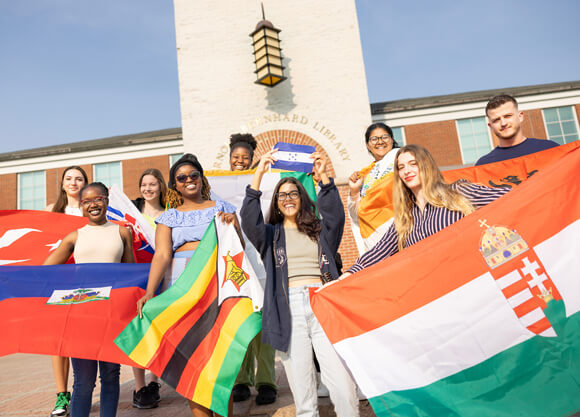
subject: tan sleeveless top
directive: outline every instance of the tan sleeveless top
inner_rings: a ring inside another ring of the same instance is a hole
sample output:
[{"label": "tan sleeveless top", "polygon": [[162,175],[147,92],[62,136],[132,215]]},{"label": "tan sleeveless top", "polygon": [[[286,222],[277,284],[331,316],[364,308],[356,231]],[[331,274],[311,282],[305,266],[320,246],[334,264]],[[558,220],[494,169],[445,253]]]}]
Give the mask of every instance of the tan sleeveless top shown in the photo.
[{"label": "tan sleeveless top", "polygon": [[321,272],[318,260],[318,244],[310,239],[306,234],[302,233],[296,228],[290,228],[284,227],[286,242],[286,251],[288,262],[288,276],[289,282],[314,278],[320,278]]},{"label": "tan sleeveless top", "polygon": [[78,235],[74,250],[75,263],[118,263],[121,261],[124,249],[124,244],[120,234],[120,226],[108,221],[103,225],[95,226],[87,225],[77,231]]}]

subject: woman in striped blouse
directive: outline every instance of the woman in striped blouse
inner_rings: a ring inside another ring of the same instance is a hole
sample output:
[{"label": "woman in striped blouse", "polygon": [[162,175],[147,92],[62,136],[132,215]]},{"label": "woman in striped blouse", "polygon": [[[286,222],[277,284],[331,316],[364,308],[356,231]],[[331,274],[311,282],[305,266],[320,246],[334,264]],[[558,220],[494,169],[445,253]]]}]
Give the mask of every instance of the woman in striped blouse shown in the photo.
[{"label": "woman in striped blouse", "polygon": [[395,158],[393,195],[394,211],[394,222],[378,243],[370,250],[358,258],[356,262],[341,278],[345,277],[372,265],[410,246],[450,225],[479,208],[488,204],[508,192],[510,188],[491,188],[461,180],[451,184],[446,183],[431,154],[423,147],[416,145],[408,145],[399,149]]}]

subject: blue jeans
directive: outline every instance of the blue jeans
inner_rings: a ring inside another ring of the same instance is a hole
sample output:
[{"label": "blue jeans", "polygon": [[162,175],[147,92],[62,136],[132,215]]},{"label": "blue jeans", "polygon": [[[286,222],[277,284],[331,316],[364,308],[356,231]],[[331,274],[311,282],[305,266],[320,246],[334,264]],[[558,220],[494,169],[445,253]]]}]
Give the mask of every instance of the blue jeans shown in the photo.
[{"label": "blue jeans", "polygon": [[313,360],[313,348],[320,365],[322,381],[329,390],[330,397],[338,417],[355,417],[359,415],[359,402],[354,381],[345,368],[324,332],[310,306],[309,293],[308,287],[317,287],[321,285],[312,285],[300,287],[289,288],[289,296],[290,310],[292,323],[290,345],[287,353],[279,352],[285,369],[296,407],[296,416],[318,416],[316,371]]},{"label": "blue jeans", "polygon": [[101,384],[100,399],[100,417],[116,417],[120,388],[119,380],[120,372],[120,365],[108,362],[101,361],[71,358],[74,375],[74,380],[71,404],[71,417],[89,417],[92,403],[92,396],[95,385],[98,365]]}]

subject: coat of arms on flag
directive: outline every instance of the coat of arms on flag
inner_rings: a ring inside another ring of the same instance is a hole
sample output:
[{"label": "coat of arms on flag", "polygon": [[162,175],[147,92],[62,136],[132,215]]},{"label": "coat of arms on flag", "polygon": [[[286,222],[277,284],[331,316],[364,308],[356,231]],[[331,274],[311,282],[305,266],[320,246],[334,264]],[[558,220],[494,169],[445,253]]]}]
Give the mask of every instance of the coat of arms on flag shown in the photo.
[{"label": "coat of arms on flag", "polygon": [[258,279],[244,253],[242,245],[233,225],[224,225],[218,217],[211,223],[182,274],[172,287],[145,304],[142,319],[136,317],[114,341],[129,357],[140,365],[150,369],[183,396],[220,414],[226,416],[231,391],[249,343],[261,329],[261,307],[264,294]]},{"label": "coat of arms on flag", "polygon": [[568,416],[580,410],[580,256],[580,184],[577,179],[580,162],[580,148],[576,146],[498,200],[401,252],[312,295],[311,305],[329,339],[352,373],[363,394],[368,397],[376,416],[504,416],[523,415],[531,417]]},{"label": "coat of arms on flag", "polygon": [[109,299],[112,286],[96,288],[81,288],[70,290],[54,290],[50,298],[48,299],[47,304],[56,305],[80,304],[92,301],[107,300]]}]

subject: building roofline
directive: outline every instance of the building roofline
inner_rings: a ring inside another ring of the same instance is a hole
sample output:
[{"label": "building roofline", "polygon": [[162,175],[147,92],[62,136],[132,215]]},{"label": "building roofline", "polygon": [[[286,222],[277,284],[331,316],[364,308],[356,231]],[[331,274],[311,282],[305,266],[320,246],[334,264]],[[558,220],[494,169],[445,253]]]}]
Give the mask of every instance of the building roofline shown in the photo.
[{"label": "building roofline", "polygon": [[17,160],[40,157],[59,155],[97,150],[108,148],[116,148],[134,145],[139,145],[164,142],[173,140],[182,139],[182,128],[170,128],[165,129],[126,135],[115,136],[106,138],[83,141],[65,144],[50,146],[0,154],[0,162]]},{"label": "building roofline", "polygon": [[512,87],[461,93],[427,97],[405,99],[375,103],[371,103],[371,114],[375,115],[412,110],[443,106],[463,104],[489,100],[494,96],[502,94],[509,94],[517,98],[525,96],[560,92],[580,89],[580,81],[569,81],[565,82],[528,86]]}]

